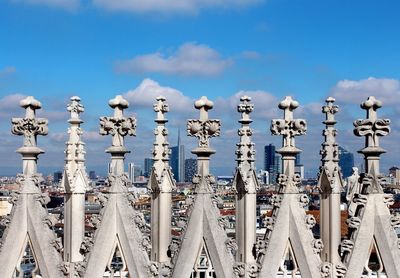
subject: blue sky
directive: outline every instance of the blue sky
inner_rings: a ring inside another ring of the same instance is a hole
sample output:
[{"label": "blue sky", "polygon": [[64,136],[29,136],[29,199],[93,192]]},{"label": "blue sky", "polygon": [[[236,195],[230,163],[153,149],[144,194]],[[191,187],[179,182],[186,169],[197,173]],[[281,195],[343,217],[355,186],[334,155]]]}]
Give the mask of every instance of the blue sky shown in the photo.
[{"label": "blue sky", "polygon": [[[399,116],[400,93],[399,68],[400,60],[399,1],[376,1],[246,0],[177,0],[173,1],[151,0],[5,0],[0,2],[0,135],[3,141],[0,152],[11,160],[0,162],[0,174],[11,174],[19,170],[20,158],[13,152],[23,141],[9,135],[10,117],[22,115],[17,101],[25,95],[33,95],[43,103],[43,116],[50,118],[50,135],[39,139],[39,143],[47,152],[39,160],[42,172],[49,172],[62,167],[68,117],[65,108],[70,96],[79,95],[87,110],[82,116],[85,122],[88,168],[102,172],[109,158],[103,152],[112,139],[97,137],[98,117],[112,113],[106,102],[117,94],[124,94],[132,104],[126,113],[138,116],[138,136],[128,140],[128,145],[133,151],[126,160],[142,164],[143,158],[150,156],[154,115],[151,108],[154,92],[165,94],[171,105],[170,121],[171,143],[176,142],[177,128],[185,129],[185,118],[198,116],[189,106],[192,101],[204,94],[215,101],[215,110],[209,114],[222,118],[222,138],[214,138],[212,143],[218,151],[212,162],[215,174],[229,174],[235,167],[234,155],[238,114],[235,109],[240,95],[249,94],[257,105],[254,114],[255,141],[257,145],[257,167],[262,168],[262,146],[272,142],[279,145],[279,138],[272,138],[268,130],[271,118],[282,116],[275,106],[286,95],[293,95],[303,106],[297,114],[309,121],[309,134],[296,142],[304,150],[303,161],[308,169],[315,172],[319,165],[318,149],[322,139],[321,134],[323,116],[319,110],[328,94],[335,96],[341,108],[338,141],[352,151],[362,148],[363,140],[352,135],[352,120],[365,116],[357,105],[372,93],[387,105],[381,114],[393,119]],[[380,141],[391,153],[384,156],[383,170],[398,163],[399,152],[398,143],[400,125],[393,121],[391,135]],[[188,155],[196,139],[183,137]]]}]

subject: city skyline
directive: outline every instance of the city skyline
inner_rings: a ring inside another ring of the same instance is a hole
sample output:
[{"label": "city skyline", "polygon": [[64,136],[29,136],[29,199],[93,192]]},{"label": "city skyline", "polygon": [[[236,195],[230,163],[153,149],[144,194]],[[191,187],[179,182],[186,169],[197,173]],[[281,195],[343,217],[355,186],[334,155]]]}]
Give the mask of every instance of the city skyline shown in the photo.
[{"label": "city skyline", "polygon": [[[100,116],[109,116],[112,112],[106,103],[117,94],[122,94],[131,104],[125,113],[138,117],[137,137],[127,139],[127,148],[132,151],[125,161],[142,164],[144,158],[151,156],[154,124],[152,107],[156,96],[163,94],[170,104],[167,126],[170,132],[170,142],[176,142],[178,128],[185,131],[186,119],[195,118],[194,100],[205,94],[216,103],[210,114],[213,118],[222,118],[221,137],[213,140],[212,147],[216,150],[211,169],[214,174],[232,174],[236,166],[234,161],[239,117],[235,109],[241,95],[248,94],[256,106],[252,115],[257,169],[263,169],[263,146],[271,143],[279,147],[281,140],[270,135],[269,128],[271,119],[278,117],[277,103],[286,95],[291,95],[300,102],[299,116],[309,121],[307,135],[297,141],[298,147],[303,150],[302,162],[307,172],[316,174],[320,165],[319,147],[323,139],[321,133],[323,129],[321,107],[329,94],[335,97],[341,110],[337,115],[338,143],[355,154],[355,166],[363,162],[357,151],[362,148],[363,141],[353,136],[353,121],[363,116],[358,107],[370,94],[383,101],[382,116],[393,119],[399,116],[400,83],[398,69],[400,39],[395,36],[400,20],[396,12],[400,6],[397,1],[387,1],[384,6],[377,1],[364,1],[360,7],[357,2],[334,1],[322,3],[318,1],[267,1],[261,0],[225,2],[189,1],[187,6],[171,5],[167,7],[156,1],[142,7],[143,1],[111,1],[115,4],[104,5],[104,1],[49,1],[7,0],[0,3],[0,24],[7,27],[0,30],[2,41],[0,48],[0,153],[9,159],[0,162],[0,174],[11,175],[21,171],[21,160],[15,152],[21,141],[10,134],[10,118],[21,116],[23,112],[18,103],[24,96],[32,95],[42,102],[43,109],[38,115],[49,119],[49,136],[39,139],[38,144],[47,152],[40,157],[39,171],[49,173],[62,169],[64,162],[63,152],[68,128],[66,105],[72,95],[79,95],[86,110],[82,115],[83,140],[87,145],[87,166],[99,173],[106,173],[109,156],[103,152],[110,144],[110,140],[98,134]],[[400,125],[393,120],[392,131],[382,146],[391,151],[384,155],[383,170],[399,164],[400,150],[397,146],[400,139]],[[196,146],[195,140],[182,135],[182,142],[186,147],[186,156]]]}]

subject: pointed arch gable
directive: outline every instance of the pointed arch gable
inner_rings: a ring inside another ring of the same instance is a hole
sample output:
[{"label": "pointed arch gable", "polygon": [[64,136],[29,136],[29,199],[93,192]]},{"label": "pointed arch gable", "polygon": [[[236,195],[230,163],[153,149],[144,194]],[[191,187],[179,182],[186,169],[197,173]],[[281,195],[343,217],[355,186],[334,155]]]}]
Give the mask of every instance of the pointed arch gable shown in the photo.
[{"label": "pointed arch gable", "polygon": [[215,207],[212,202],[209,196],[205,196],[204,205],[203,225],[203,229],[204,239],[207,245],[209,252],[210,257],[214,267],[217,277],[227,277],[225,278],[233,277],[233,265],[234,263],[233,256],[227,248],[226,243],[228,238],[225,232],[218,222],[218,216],[215,212]]},{"label": "pointed arch gable", "polygon": [[146,277],[149,264],[149,259],[145,251],[141,248],[142,238],[141,232],[137,228],[134,223],[134,218],[136,214],[133,208],[128,202],[124,196],[119,194],[110,194],[109,199],[104,209],[103,218],[99,227],[95,234],[95,243],[90,253],[85,278],[95,278],[102,277],[110,258],[113,254],[115,245],[115,238],[117,238],[121,250],[125,259],[128,270],[131,276],[136,277]]},{"label": "pointed arch gable", "polygon": [[56,243],[56,237],[54,233],[44,222],[49,216],[46,210],[42,207],[41,203],[37,200],[41,194],[31,194],[33,195],[20,194],[18,201],[15,205],[15,209],[12,214],[12,218],[8,228],[0,254],[0,277],[12,277],[15,267],[20,263],[21,255],[26,245],[27,238],[29,238],[31,243],[31,249],[35,254],[37,265],[41,272],[42,277],[47,278],[58,277],[62,277],[60,266],[63,262],[60,254],[55,247]]},{"label": "pointed arch gable", "polygon": [[259,277],[275,278],[280,267],[283,258],[286,254],[288,241],[291,243],[292,250],[298,265],[299,270],[305,277],[316,278],[320,278],[320,271],[321,261],[318,254],[315,253],[312,245],[314,238],[311,232],[306,225],[305,220],[306,214],[304,208],[300,206],[298,199],[300,194],[282,194],[283,198],[281,202],[278,214],[276,218],[273,230],[271,236],[268,241],[268,245],[262,262],[262,266]]},{"label": "pointed arch gable", "polygon": [[209,255],[216,274],[218,278],[229,278],[234,277],[233,270],[233,265],[234,261],[232,256],[226,247],[225,243],[228,238],[224,230],[219,226],[218,221],[219,216],[216,212],[216,208],[211,199],[210,194],[198,194],[193,207],[186,232],[182,241],[181,247],[175,265],[172,278],[187,278],[190,274],[195,266],[199,250],[204,242],[206,244]]},{"label": "pointed arch gable", "polygon": [[203,206],[202,201],[204,194],[197,194],[195,199],[186,230],[181,243],[179,252],[176,260],[174,263],[174,268],[172,276],[174,278],[187,278],[191,272],[196,262],[197,256],[197,251],[200,247],[202,243],[203,239],[203,214],[204,212],[202,206]]}]

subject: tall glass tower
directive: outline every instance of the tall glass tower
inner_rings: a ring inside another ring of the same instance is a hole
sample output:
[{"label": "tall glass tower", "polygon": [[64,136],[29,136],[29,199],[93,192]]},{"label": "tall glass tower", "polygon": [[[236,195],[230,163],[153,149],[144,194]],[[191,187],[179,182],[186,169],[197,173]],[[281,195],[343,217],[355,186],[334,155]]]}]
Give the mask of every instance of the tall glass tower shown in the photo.
[{"label": "tall glass tower", "polygon": [[178,130],[178,139],[177,146],[175,146],[171,148],[171,162],[172,172],[174,175],[174,179],[178,182],[184,182],[185,180],[185,154],[184,145],[181,145],[180,138],[180,130]]}]

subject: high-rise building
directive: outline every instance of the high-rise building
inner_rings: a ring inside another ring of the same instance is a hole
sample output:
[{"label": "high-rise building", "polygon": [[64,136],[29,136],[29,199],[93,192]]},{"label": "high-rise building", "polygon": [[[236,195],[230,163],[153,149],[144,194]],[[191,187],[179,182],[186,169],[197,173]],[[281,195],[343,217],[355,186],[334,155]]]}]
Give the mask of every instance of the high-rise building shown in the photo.
[{"label": "high-rise building", "polygon": [[300,153],[297,153],[295,159],[295,173],[298,174],[299,174],[301,179],[304,179],[304,166],[305,165],[301,164],[301,158]]},{"label": "high-rise building", "polygon": [[400,183],[400,169],[398,167],[394,166],[390,168],[389,171],[390,184],[397,185],[399,185]]},{"label": "high-rise building", "polygon": [[344,178],[346,178],[352,175],[352,169],[354,166],[354,157],[353,153],[352,153],[340,146],[338,147],[339,151],[339,165],[341,169],[343,177]]},{"label": "high-rise building", "polygon": [[134,184],[136,178],[142,174],[142,169],[141,171],[140,166],[136,165],[134,164],[136,163],[129,163],[128,166],[128,175],[129,179],[133,185],[133,182]]},{"label": "high-rise building", "polygon": [[91,180],[95,180],[96,179],[96,175],[95,170],[94,172],[93,170],[89,172],[89,179]]},{"label": "high-rise building", "polygon": [[276,149],[274,145],[270,144],[264,147],[264,170],[269,172],[269,182],[271,183],[275,183],[278,175],[280,171],[280,161],[279,157],[276,153]]},{"label": "high-rise building", "polygon": [[185,156],[184,145],[181,145],[180,140],[180,133],[178,130],[178,142],[177,146],[172,147],[171,150],[171,158],[170,162],[172,170],[172,172],[174,175],[174,179],[178,182],[184,182],[185,178]]},{"label": "high-rise building", "polygon": [[148,178],[150,176],[151,172],[154,162],[155,161],[151,158],[145,158],[144,161],[144,171],[143,175]]},{"label": "high-rise building", "polygon": [[193,177],[197,172],[197,159],[193,158],[189,158],[185,160],[185,181],[187,182],[191,182],[193,178]]},{"label": "high-rise building", "polygon": [[56,171],[55,173],[54,171],[53,178],[53,183],[57,183],[61,182],[62,176],[62,172],[60,171]]}]

